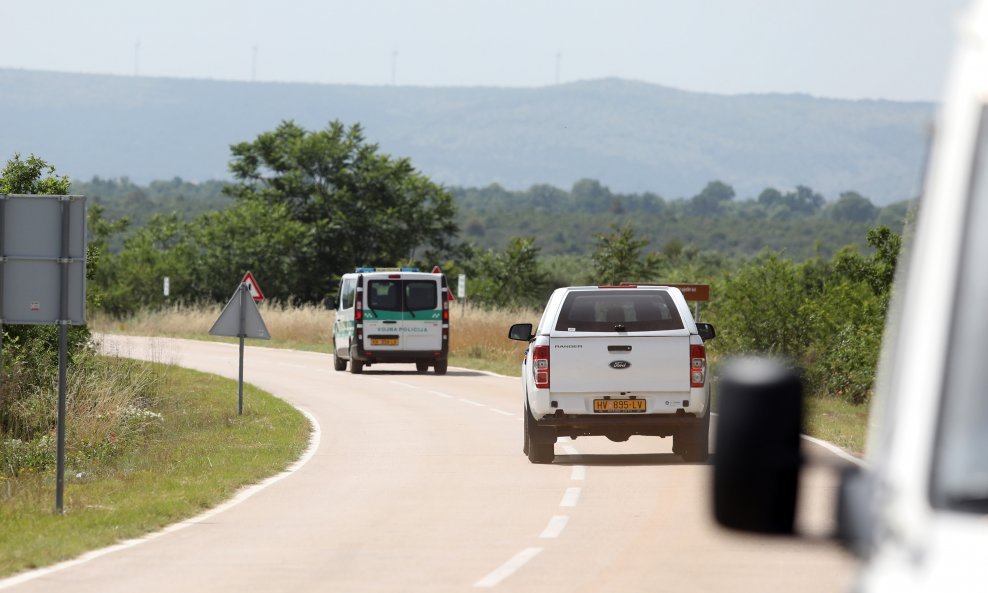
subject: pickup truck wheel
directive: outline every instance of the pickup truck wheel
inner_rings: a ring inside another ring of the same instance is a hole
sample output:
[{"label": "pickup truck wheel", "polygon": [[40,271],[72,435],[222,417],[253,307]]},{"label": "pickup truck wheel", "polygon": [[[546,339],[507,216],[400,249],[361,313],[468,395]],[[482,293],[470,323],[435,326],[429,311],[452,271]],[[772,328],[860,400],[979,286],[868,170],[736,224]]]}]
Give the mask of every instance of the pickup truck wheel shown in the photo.
[{"label": "pickup truck wheel", "polygon": [[434,371],[436,375],[444,375],[447,373],[448,365],[448,361],[444,360],[437,360],[434,364]]},{"label": "pickup truck wheel", "polygon": [[333,361],[335,371],[345,371],[347,367],[347,363],[346,359],[341,359],[336,353],[334,348]]},{"label": "pickup truck wheel", "polygon": [[526,404],[525,415],[525,443],[527,446],[525,450],[531,463],[540,464],[546,464],[551,463],[554,459],[554,445],[556,440],[554,430],[550,428],[539,427],[530,412]]},{"label": "pickup truck wheel", "polygon": [[[706,416],[700,425],[691,431],[674,437],[674,450],[680,449],[679,453],[685,461],[695,463],[702,463],[707,461],[709,457],[709,435],[710,415],[709,410]],[[683,440],[682,447],[677,447],[676,441],[681,439]]]},{"label": "pickup truck wheel", "polygon": [[422,373],[427,372],[430,364],[426,361],[418,361],[414,364],[416,364],[416,368],[417,372]]}]

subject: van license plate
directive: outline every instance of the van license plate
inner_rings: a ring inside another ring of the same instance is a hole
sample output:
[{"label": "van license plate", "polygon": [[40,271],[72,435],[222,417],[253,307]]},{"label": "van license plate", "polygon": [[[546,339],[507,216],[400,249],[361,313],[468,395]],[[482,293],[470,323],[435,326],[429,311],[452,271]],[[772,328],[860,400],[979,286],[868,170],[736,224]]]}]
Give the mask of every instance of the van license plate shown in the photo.
[{"label": "van license plate", "polygon": [[376,346],[396,346],[399,342],[399,338],[370,338],[371,345]]},{"label": "van license plate", "polygon": [[640,399],[594,399],[594,413],[644,413],[646,410],[646,400]]}]

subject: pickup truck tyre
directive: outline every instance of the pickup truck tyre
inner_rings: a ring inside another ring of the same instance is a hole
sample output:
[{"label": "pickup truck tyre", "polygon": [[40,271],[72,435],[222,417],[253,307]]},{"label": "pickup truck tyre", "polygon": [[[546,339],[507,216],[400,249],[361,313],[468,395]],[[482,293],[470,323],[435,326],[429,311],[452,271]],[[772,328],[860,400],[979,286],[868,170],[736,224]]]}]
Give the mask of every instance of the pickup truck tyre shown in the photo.
[{"label": "pickup truck tyre", "polygon": [[554,430],[550,428],[538,427],[526,404],[525,411],[524,433],[525,441],[525,445],[523,449],[527,455],[531,463],[540,464],[546,464],[551,463],[554,459],[554,451],[555,437]]},{"label": "pickup truck tyre", "polygon": [[418,361],[414,364],[416,364],[416,368],[417,372],[422,373],[427,372],[430,364],[426,361]]},{"label": "pickup truck tyre", "polygon": [[448,361],[444,360],[437,360],[434,364],[434,370],[436,375],[444,375],[447,373],[448,365]]},{"label": "pickup truck tyre", "polygon": [[333,359],[334,371],[345,371],[347,367],[347,362],[345,359],[341,359],[336,353],[334,348]]},{"label": "pickup truck tyre", "polygon": [[708,411],[701,424],[691,431],[681,433],[674,436],[674,451],[682,456],[683,460],[687,462],[698,463],[702,463],[707,461],[709,457],[709,442],[710,412]]}]

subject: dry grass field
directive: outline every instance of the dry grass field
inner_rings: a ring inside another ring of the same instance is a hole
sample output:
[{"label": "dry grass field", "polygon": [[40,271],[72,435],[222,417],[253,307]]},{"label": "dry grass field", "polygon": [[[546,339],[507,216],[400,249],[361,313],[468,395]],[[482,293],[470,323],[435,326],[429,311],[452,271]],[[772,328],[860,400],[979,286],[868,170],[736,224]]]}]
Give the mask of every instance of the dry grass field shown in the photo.
[{"label": "dry grass field", "polygon": [[[508,328],[513,323],[527,322],[538,323],[540,311],[524,309],[518,310],[488,310],[455,302],[451,305],[450,360],[452,365],[491,371],[509,375],[517,375],[525,345],[507,339]],[[210,337],[207,332],[221,312],[221,306],[192,306],[176,305],[167,308],[139,312],[132,317],[117,319],[98,313],[90,315],[89,326],[97,332],[152,336],[166,336],[199,339],[228,339]],[[271,346],[328,352],[334,318],[333,311],[316,306],[291,307],[275,303],[262,303],[259,310],[272,337]],[[265,345],[252,339],[251,343]]]}]

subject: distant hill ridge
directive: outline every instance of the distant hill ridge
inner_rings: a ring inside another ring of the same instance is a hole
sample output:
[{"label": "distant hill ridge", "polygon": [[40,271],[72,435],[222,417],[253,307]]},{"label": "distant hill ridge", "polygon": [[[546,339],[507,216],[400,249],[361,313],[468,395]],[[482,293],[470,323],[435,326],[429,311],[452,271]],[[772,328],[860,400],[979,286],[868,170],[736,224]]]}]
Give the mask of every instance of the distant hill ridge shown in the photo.
[{"label": "distant hill ridge", "polygon": [[455,88],[265,83],[95,75],[0,69],[0,158],[7,159],[15,152],[38,154],[75,179],[127,176],[140,183],[177,176],[190,180],[228,179],[229,144],[251,139],[288,118],[314,130],[335,119],[364,125],[368,139],[395,156],[409,156],[416,167],[448,186],[485,186],[493,182],[517,190],[539,182],[568,187],[581,178],[595,178],[616,192],[653,192],[667,198],[692,196],[715,178],[734,186],[740,198],[753,196],[768,186],[784,189],[806,184],[832,200],[842,191],[854,189],[879,204],[915,197],[933,104],[825,99],[801,95],[719,95],[689,92],[645,83],[613,79],[588,81],[536,88]]}]

